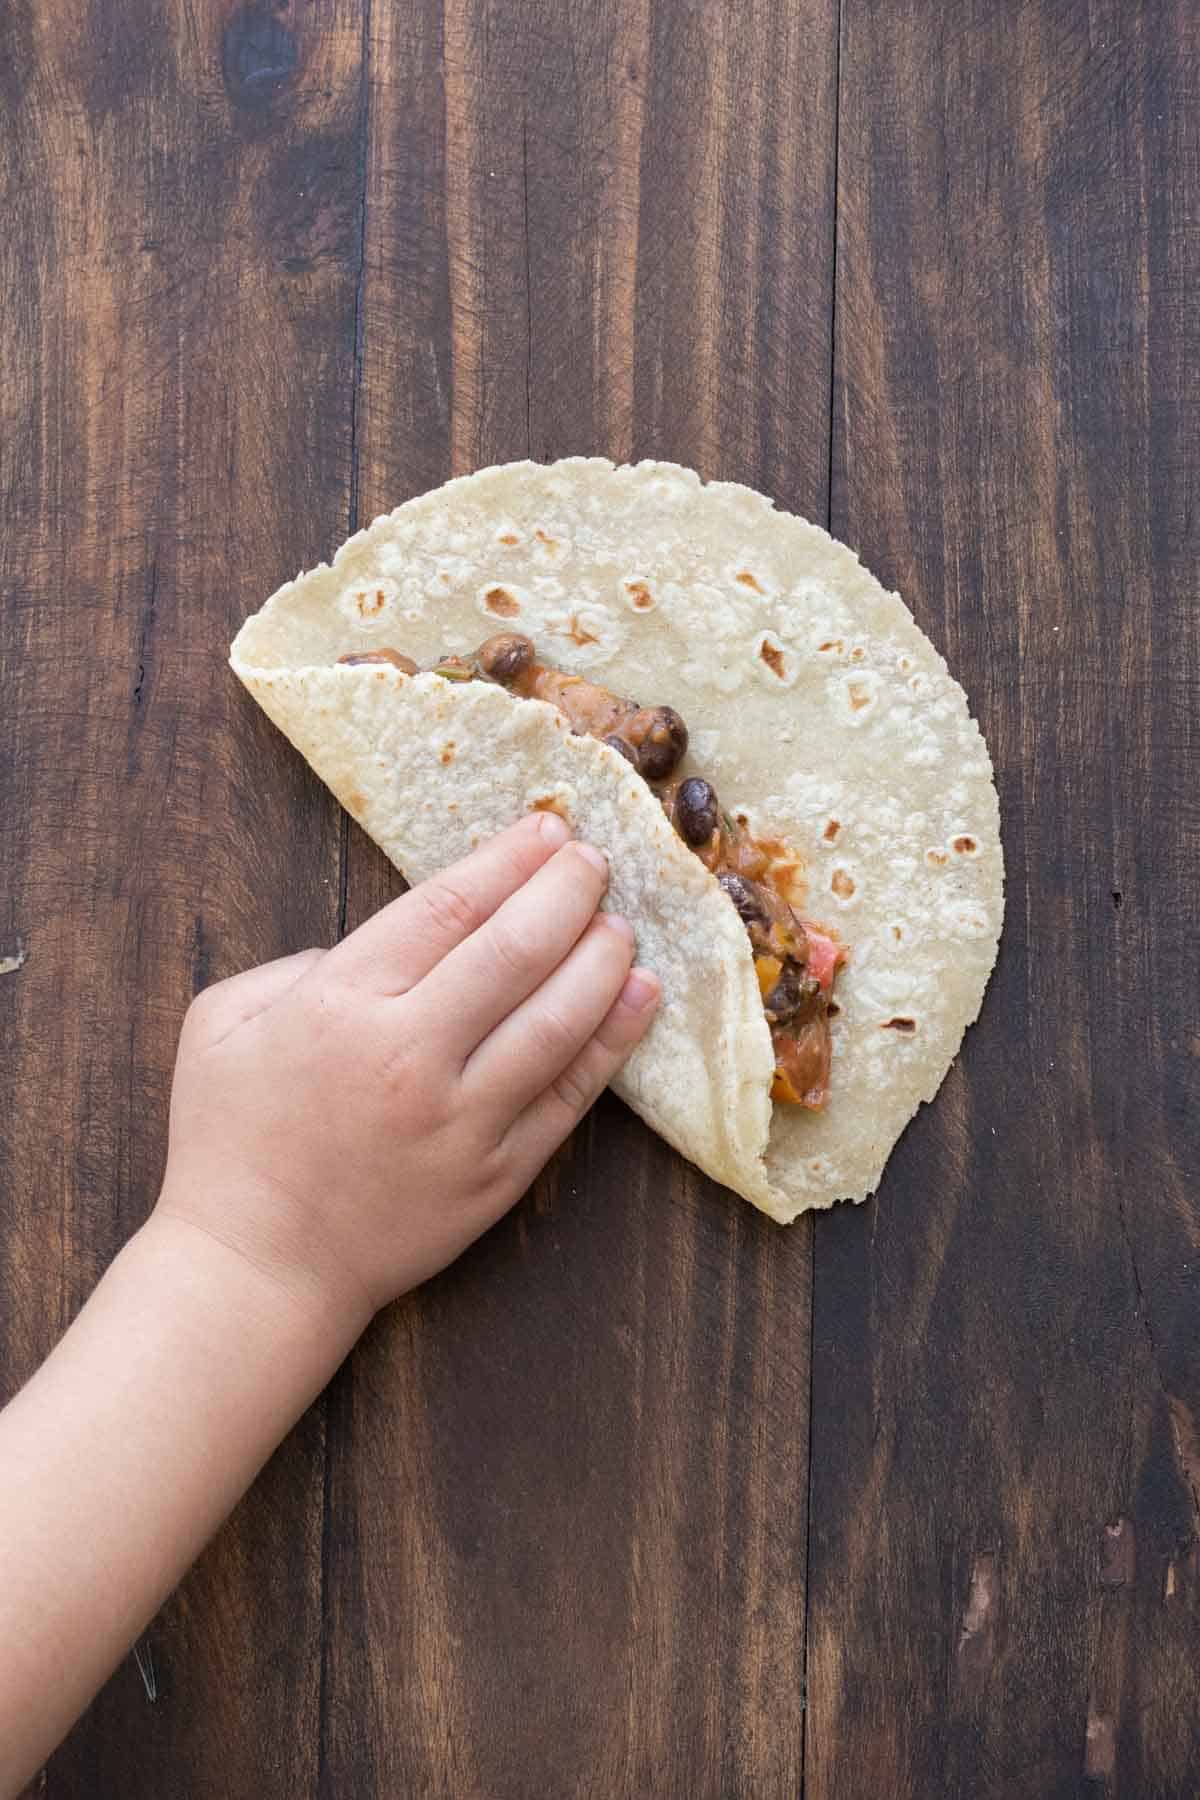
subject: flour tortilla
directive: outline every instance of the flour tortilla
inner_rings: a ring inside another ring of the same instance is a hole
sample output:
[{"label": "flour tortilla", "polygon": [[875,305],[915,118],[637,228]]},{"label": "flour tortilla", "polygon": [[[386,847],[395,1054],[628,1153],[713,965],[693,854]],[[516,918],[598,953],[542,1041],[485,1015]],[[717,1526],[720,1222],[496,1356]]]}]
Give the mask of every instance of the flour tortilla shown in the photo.
[{"label": "flour tortilla", "polygon": [[[334,560],[282,587],[243,627],[232,648],[231,665],[255,698],[409,880],[425,879],[537,803],[551,801],[612,860],[610,904],[634,922],[639,956],[664,982],[661,1014],[613,1087],[692,1162],[779,1220],[875,1191],[889,1152],[919,1104],[933,1097],[982,1001],[1003,920],[1003,871],[998,809],[988,752],[959,687],[898,596],[886,592],[846,547],[752,491],[661,463],[618,468],[598,458],[489,468],[408,503],[347,542]],[[572,736],[556,709],[482,683],[453,684],[376,665],[336,666],[341,655],[389,646],[427,664],[443,653],[464,653],[501,628],[526,632],[544,659],[641,701],[676,706],[692,732],[688,763],[711,778],[725,808],[801,853],[807,891],[801,915],[835,930],[851,951],[838,982],[830,1102],[820,1115],[769,1103],[772,1053],[745,930],[716,883],[669,826],[656,799],[621,757],[595,740]]]}]

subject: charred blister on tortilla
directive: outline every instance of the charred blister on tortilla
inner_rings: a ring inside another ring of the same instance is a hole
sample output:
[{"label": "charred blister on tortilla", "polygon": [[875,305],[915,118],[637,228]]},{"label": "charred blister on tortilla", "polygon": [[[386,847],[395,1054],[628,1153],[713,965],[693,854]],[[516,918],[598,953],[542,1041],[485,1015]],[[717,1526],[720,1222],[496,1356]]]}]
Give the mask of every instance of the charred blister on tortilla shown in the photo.
[{"label": "charred blister on tortilla", "polygon": [[[556,707],[576,734],[596,737],[623,756],[656,792],[675,831],[717,878],[747,928],[776,1063],[771,1092],[774,1101],[820,1110],[828,1099],[832,1046],[830,1024],[834,978],[846,955],[835,939],[816,926],[801,921],[786,895],[798,861],[785,845],[753,835],[746,816],[723,814],[713,785],[700,775],[672,780],[688,748],[688,730],[682,717],[670,706],[643,707],[599,685],[538,662],[534,643],[521,633],[507,632],[489,637],[471,657],[445,656],[432,665],[432,672],[450,681],[487,680],[522,698],[538,698]],[[388,662],[412,675],[419,671],[411,659],[387,649],[341,657],[343,663]]]}]

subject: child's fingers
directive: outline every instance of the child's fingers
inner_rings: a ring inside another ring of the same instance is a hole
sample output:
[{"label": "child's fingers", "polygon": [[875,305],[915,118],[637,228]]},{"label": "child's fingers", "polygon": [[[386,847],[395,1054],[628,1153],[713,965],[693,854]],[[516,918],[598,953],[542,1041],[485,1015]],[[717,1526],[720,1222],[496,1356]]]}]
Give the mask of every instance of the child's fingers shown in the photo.
[{"label": "child's fingers", "polygon": [[650,971],[638,967],[629,974],[620,996],[589,1043],[512,1124],[502,1145],[514,1160],[514,1174],[523,1186],[527,1185],[596,1100],[650,1026],[661,995],[660,983]]},{"label": "child's fingers", "polygon": [[327,972],[379,994],[398,995],[415,986],[457,945],[474,932],[570,838],[569,828],[557,814],[548,812],[534,814],[501,833],[468,856],[381,909],[330,952]]},{"label": "child's fingers", "polygon": [[204,1049],[221,1041],[234,1030],[275,1003],[328,954],[320,949],[312,948],[255,967],[214,984],[201,992],[189,1010],[185,1031]]},{"label": "child's fingers", "polygon": [[463,1063],[488,1034],[547,979],[585,931],[607,886],[608,868],[602,855],[588,846],[570,842],[549,860],[478,929],[442,959],[405,1003],[412,1029],[426,1033],[444,1054]]},{"label": "child's fingers", "polygon": [[529,997],[497,1025],[470,1056],[462,1073],[465,1105],[485,1104],[506,1126],[576,1060],[604,1022],[621,991],[634,957],[634,936],[627,921],[614,915],[598,914],[562,962]]}]

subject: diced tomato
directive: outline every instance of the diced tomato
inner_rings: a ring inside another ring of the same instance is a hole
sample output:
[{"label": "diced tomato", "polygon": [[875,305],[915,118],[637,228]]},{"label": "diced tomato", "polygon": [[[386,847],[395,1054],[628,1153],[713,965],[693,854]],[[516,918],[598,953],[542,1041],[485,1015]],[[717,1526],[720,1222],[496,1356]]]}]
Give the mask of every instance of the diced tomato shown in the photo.
[{"label": "diced tomato", "polygon": [[804,923],[808,952],[804,973],[819,983],[822,996],[817,1013],[796,1031],[777,1028],[771,1033],[777,1063],[770,1097],[775,1101],[820,1111],[828,1099],[832,1044],[827,1006],[831,999],[835,975],[847,956],[841,944],[818,927]]},{"label": "diced tomato", "polygon": [[804,922],[804,930],[808,941],[809,951],[805,972],[819,982],[827,999],[830,995],[837,970],[845,960],[845,949],[817,926]]}]

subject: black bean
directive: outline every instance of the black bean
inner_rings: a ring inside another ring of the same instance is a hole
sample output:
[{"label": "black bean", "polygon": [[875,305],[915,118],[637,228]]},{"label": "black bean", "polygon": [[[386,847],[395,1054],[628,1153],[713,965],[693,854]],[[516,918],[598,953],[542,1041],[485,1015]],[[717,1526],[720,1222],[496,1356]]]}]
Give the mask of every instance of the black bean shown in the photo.
[{"label": "black bean", "polygon": [[779,1022],[791,1018],[803,1008],[809,1006],[821,995],[820,983],[804,973],[798,965],[790,961],[785,963],[779,977],[764,999],[764,1009]]},{"label": "black bean", "polygon": [[637,753],[634,749],[624,738],[617,734],[612,734],[605,737],[602,741],[608,746],[616,751],[636,768],[638,767],[638,758]]},{"label": "black bean", "polygon": [[670,776],[687,750],[688,732],[684,720],[672,707],[660,706],[636,714],[630,722],[630,737],[638,746],[638,768],[647,781],[663,780]]},{"label": "black bean", "polygon": [[777,1023],[790,1017],[797,1009],[800,1003],[799,983],[795,970],[785,963],[779,977],[763,999],[764,1010],[773,1017]]},{"label": "black bean", "polygon": [[733,903],[745,925],[764,924],[769,921],[769,911],[765,898],[757,884],[745,877],[731,873],[722,873],[718,878],[719,884]]},{"label": "black bean", "polygon": [[716,794],[712,786],[703,778],[691,777],[682,782],[677,792],[675,802],[674,821],[683,840],[695,849],[709,843],[717,826],[719,808]]},{"label": "black bean", "polygon": [[484,673],[492,679],[503,684],[510,683],[532,666],[535,658],[535,648],[530,638],[518,633],[499,633],[485,641],[476,654],[476,660]]}]

